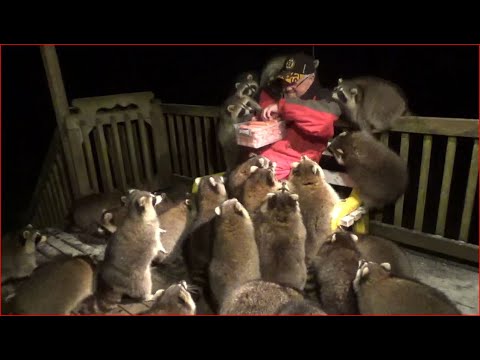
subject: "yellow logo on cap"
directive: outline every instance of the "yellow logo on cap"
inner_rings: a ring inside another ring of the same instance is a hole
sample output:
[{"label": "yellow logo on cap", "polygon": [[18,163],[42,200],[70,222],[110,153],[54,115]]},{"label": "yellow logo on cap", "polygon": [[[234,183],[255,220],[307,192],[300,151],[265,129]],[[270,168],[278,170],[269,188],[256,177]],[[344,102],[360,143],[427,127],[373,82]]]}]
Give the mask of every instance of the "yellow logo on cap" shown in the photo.
[{"label": "yellow logo on cap", "polygon": [[292,59],[288,59],[285,65],[286,69],[292,69],[294,67],[295,63],[294,59],[290,58]]}]

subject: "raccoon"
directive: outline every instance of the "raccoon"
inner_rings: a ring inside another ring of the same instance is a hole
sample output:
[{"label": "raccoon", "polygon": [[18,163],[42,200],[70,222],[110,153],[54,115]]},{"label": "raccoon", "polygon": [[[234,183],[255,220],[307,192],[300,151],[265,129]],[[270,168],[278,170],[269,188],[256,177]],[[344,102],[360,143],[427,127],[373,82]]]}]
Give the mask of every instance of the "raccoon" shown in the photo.
[{"label": "raccoon", "polygon": [[407,164],[399,155],[379,141],[375,139],[372,135],[364,131],[357,131],[353,132],[343,132],[333,139],[327,149],[332,153],[339,164],[344,165],[347,173],[353,181],[365,206],[370,209],[380,209],[389,204],[394,203],[400,196],[404,194],[408,184],[408,171]]},{"label": "raccoon", "polygon": [[316,270],[316,279],[318,286],[318,296],[323,309],[329,314],[358,314],[358,308],[355,294],[352,285],[354,279],[358,268],[358,263],[361,258],[361,255],[356,245],[358,238],[355,234],[346,232],[337,232],[329,237],[329,241],[323,243],[317,256],[314,260],[314,266]]},{"label": "raccoon", "polygon": [[227,171],[233,170],[239,163],[243,154],[242,151],[246,151],[237,144],[236,135],[234,124],[247,121],[253,116],[255,112],[261,110],[260,106],[252,97],[245,95],[240,96],[234,95],[226,100],[222,107],[221,116],[217,131],[219,142],[222,148]]},{"label": "raccoon", "polygon": [[238,97],[247,96],[254,98],[258,92],[259,86],[257,76],[252,72],[248,72],[240,75],[237,79],[235,86],[236,90],[235,95],[240,96]]},{"label": "raccoon", "polygon": [[9,233],[2,237],[2,262],[2,284],[11,279],[18,279],[30,276],[30,275],[37,266],[36,257],[36,245],[47,240],[46,236],[34,229],[32,225],[28,224],[25,228],[18,232],[13,234]]},{"label": "raccoon", "polygon": [[[210,298],[208,283],[208,267],[211,258],[214,234],[214,225],[212,221],[215,216],[215,208],[228,199],[223,177],[219,176],[208,176],[198,179],[198,191],[196,195],[196,203],[197,215],[191,227],[191,235],[187,238],[183,253],[184,257],[186,261],[192,284],[205,290],[199,293],[200,297],[208,297],[207,302],[211,304],[214,302]],[[193,299],[197,302],[199,299]]]},{"label": "raccoon", "polygon": [[307,234],[305,248],[307,269],[310,265],[312,259],[316,256],[321,245],[328,240],[328,236],[332,234],[331,224],[332,213],[336,204],[341,200],[333,188],[326,182],[324,172],[318,164],[303,154],[300,162],[293,163],[288,182],[291,187],[291,191],[298,194],[300,207]]},{"label": "raccoon", "polygon": [[415,280],[396,277],[391,274],[391,267],[389,263],[384,263],[380,264],[372,262],[360,261],[357,273],[353,283],[353,286],[357,295],[359,309],[361,314],[462,314],[447,296],[438,290],[432,287]]},{"label": "raccoon", "polygon": [[407,255],[402,248],[392,241],[377,236],[369,235],[358,235],[359,239],[356,243],[356,245],[361,254],[363,260],[379,263],[389,262],[391,266],[391,275],[404,278],[414,278],[414,270]]},{"label": "raccoon", "polygon": [[170,285],[167,289],[160,291],[157,295],[155,301],[149,310],[145,311],[139,314],[163,314],[186,315],[195,315],[196,311],[196,305],[189,291],[186,281],[183,280],[178,283]]},{"label": "raccoon", "polygon": [[229,199],[214,210],[218,216],[215,220],[215,237],[213,246],[212,259],[209,266],[209,277],[210,287],[218,305],[222,303],[226,295],[239,285],[252,280],[256,280],[261,278],[260,270],[259,255],[255,239],[254,229],[252,221],[247,211],[237,199]]},{"label": "raccoon", "polygon": [[238,287],[228,294],[221,306],[219,314],[248,314],[252,315],[257,314],[275,314],[279,312],[280,308],[291,301],[303,301],[303,295],[297,290],[278,284],[261,280],[255,280],[246,283]]},{"label": "raccoon", "polygon": [[408,110],[406,98],[401,89],[394,84],[386,80],[374,77],[369,77],[359,77],[348,80],[338,79],[338,85],[333,89],[332,98],[337,101],[342,108],[342,113],[346,114],[348,120],[359,129],[369,132],[383,132],[391,129],[397,119],[402,116],[407,114]]},{"label": "raccoon", "polygon": [[30,278],[24,282],[17,288],[14,296],[11,300],[7,302],[4,313],[19,314],[69,314],[77,308],[81,303],[85,299],[93,293],[94,287],[95,266],[88,256],[78,256],[80,257],[58,259],[42,265],[35,270]]},{"label": "raccoon", "polygon": [[179,201],[168,209],[164,211],[162,211],[158,218],[162,228],[165,232],[162,236],[162,243],[166,251],[166,253],[159,251],[154,259],[154,264],[157,264],[165,262],[172,263],[177,257],[182,255],[181,251],[185,239],[188,234],[192,222],[191,199],[188,198],[190,194],[187,194],[185,199]]},{"label": "raccoon", "polygon": [[68,223],[66,229],[67,232],[78,233],[85,233],[89,235],[98,236],[98,222],[104,212],[109,209],[122,205],[122,192],[117,191],[106,193],[100,193],[92,194],[76,200],[74,203],[67,219]]},{"label": "raccoon", "polygon": [[320,308],[318,304],[314,303],[313,301],[305,300],[295,300],[287,303],[281,306],[278,310],[277,314],[280,315],[326,315],[325,311]]},{"label": "raccoon", "polygon": [[242,198],[241,202],[250,214],[252,214],[259,208],[266,198],[267,194],[275,191],[281,188],[281,184],[277,181],[275,173],[276,163],[274,162],[269,164],[268,168],[259,168],[256,166],[250,166],[250,175],[246,180],[244,184]]},{"label": "raccoon", "polygon": [[128,214],[123,224],[113,235],[106,247],[104,261],[100,268],[98,291],[100,306],[107,308],[121,300],[123,294],[135,299],[150,300],[152,296],[152,285],[150,264],[158,251],[166,252],[161,242],[159,222],[154,207],[157,201],[161,201],[161,197],[145,191],[130,189],[127,199]]},{"label": "raccoon", "polygon": [[[121,227],[127,217],[128,213],[128,208],[124,206],[127,201],[126,195],[121,197],[122,202],[122,206],[118,206],[111,209],[104,211],[100,219],[99,223],[98,232],[101,234],[105,234],[110,235],[116,232],[119,227]],[[156,201],[155,206],[155,210],[160,220],[160,215],[167,211],[177,204],[169,198],[166,193],[161,193],[157,196],[160,196],[161,201]],[[191,195],[187,193],[188,197]]]},{"label": "raccoon", "polygon": [[255,237],[258,247],[262,279],[291,287],[303,291],[307,277],[307,271],[305,263],[305,248],[306,232],[298,202],[298,195],[289,193],[284,182],[282,189],[275,193],[269,193],[265,201],[254,215]]},{"label": "raccoon", "polygon": [[227,180],[227,189],[230,197],[233,198],[241,199],[243,194],[243,186],[246,180],[250,175],[250,173],[252,166],[256,166],[258,168],[268,168],[269,164],[269,160],[267,158],[258,155],[254,153],[249,153],[249,159],[239,165],[232,171],[228,173]]},{"label": "raccoon", "polygon": [[275,80],[280,72],[284,67],[285,63],[288,58],[288,55],[277,55],[277,56],[270,58],[264,66],[261,73],[260,82],[260,88],[264,88],[268,86],[271,82]]}]

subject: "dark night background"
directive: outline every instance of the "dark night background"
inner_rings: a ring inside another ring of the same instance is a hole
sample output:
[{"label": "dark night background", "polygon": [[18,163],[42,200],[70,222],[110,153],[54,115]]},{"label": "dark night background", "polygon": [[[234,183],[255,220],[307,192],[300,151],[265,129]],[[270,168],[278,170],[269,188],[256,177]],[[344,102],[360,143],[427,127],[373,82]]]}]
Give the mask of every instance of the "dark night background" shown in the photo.
[{"label": "dark night background", "polygon": [[[220,105],[231,91],[235,77],[241,72],[249,70],[260,72],[262,65],[273,55],[291,51],[304,51],[315,56],[320,62],[318,73],[321,83],[328,87],[334,86],[339,76],[346,78],[359,75],[374,75],[393,81],[402,87],[408,98],[411,110],[419,116],[478,118],[479,80],[479,49],[475,46],[297,46],[210,46],[206,47],[152,46],[147,47],[109,46],[58,46],[57,51],[69,103],[75,98],[141,91],[153,91],[156,97],[167,103],[206,105]],[[28,207],[56,122],[44,68],[38,46],[2,46],[2,78],[2,234],[20,225],[21,216]]]}]

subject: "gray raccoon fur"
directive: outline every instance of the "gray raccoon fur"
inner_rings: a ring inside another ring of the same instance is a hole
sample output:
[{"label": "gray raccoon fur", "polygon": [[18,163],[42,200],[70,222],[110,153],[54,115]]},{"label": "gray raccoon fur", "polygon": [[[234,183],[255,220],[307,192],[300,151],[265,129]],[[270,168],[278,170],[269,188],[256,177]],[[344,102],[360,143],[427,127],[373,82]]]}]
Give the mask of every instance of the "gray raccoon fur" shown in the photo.
[{"label": "gray raccoon fur", "polygon": [[259,208],[266,198],[267,194],[275,191],[281,188],[281,183],[277,181],[275,173],[276,163],[270,163],[268,168],[259,168],[253,165],[250,169],[250,174],[244,184],[241,202],[251,215]]},{"label": "gray raccoon fur", "polygon": [[254,153],[251,153],[248,160],[245,161],[239,165],[232,171],[228,173],[227,180],[227,188],[229,196],[233,198],[241,199],[242,197],[244,183],[251,173],[251,167],[255,166],[259,168],[268,168],[269,164],[269,160],[262,156],[258,155]]},{"label": "gray raccoon fur", "polygon": [[261,73],[259,86],[263,88],[269,85],[269,83],[276,79],[278,75],[284,66],[286,61],[288,57],[287,55],[277,55],[277,56],[270,58],[264,66]]},{"label": "gray raccoon fur", "polygon": [[318,285],[317,289],[321,306],[329,314],[358,314],[358,310],[356,298],[352,283],[355,277],[358,267],[358,263],[362,256],[355,245],[359,238],[354,234],[346,232],[335,232],[321,247],[317,257],[314,260],[314,267],[316,271],[316,280]]},{"label": "gray raccoon fur", "polygon": [[172,263],[177,257],[182,255],[181,252],[185,239],[189,233],[193,218],[193,213],[190,195],[188,193],[184,199],[178,201],[167,209],[162,211],[158,216],[161,228],[165,231],[162,235],[161,239],[165,249],[166,253],[159,251],[153,261],[155,264],[164,263]]},{"label": "gray raccoon fur", "polygon": [[195,315],[196,311],[196,305],[191,296],[188,290],[188,284],[183,280],[178,283],[172,284],[166,289],[159,292],[156,296],[156,298],[150,309],[139,314],[147,314],[151,315],[156,314],[189,315]]},{"label": "gray raccoon fur", "polygon": [[303,291],[307,278],[307,271],[305,263],[305,249],[306,231],[298,202],[298,195],[290,193],[283,188],[279,192],[267,194],[267,198],[260,208],[254,213],[255,236],[259,251],[262,279],[291,287]]},{"label": "gray raccoon fur", "polygon": [[89,257],[83,256],[79,257],[58,259],[40,266],[35,270],[30,278],[26,280],[16,289],[15,296],[6,303],[7,308],[2,311],[3,313],[22,314],[69,314],[77,308],[81,303],[85,299],[93,293],[94,289],[94,285],[95,267]]},{"label": "gray raccoon fur", "polygon": [[321,245],[328,240],[328,236],[332,234],[331,225],[332,212],[335,206],[340,200],[339,196],[335,191],[327,182],[323,171],[317,163],[306,156],[302,154],[300,162],[292,164],[292,168],[288,181],[291,191],[299,195],[299,202],[301,211],[307,234],[305,249],[306,257],[306,264],[308,269],[312,259],[316,256]]},{"label": "gray raccoon fur", "polygon": [[212,257],[209,267],[209,277],[210,287],[218,305],[224,301],[225,296],[238,286],[244,283],[253,280],[261,279],[260,268],[259,255],[256,243],[253,224],[249,214],[237,199],[229,199],[216,208],[215,233],[213,248]]},{"label": "gray raccoon fur", "polygon": [[17,279],[27,277],[32,273],[37,266],[36,255],[36,246],[41,242],[46,241],[46,236],[32,227],[30,223],[26,227],[17,232],[9,233],[2,237],[2,269],[2,276],[1,280],[2,284],[11,279]]},{"label": "gray raccoon fur", "polygon": [[68,217],[69,223],[66,228],[68,232],[77,232],[95,236],[99,236],[98,229],[99,222],[103,214],[107,209],[111,209],[122,205],[122,193],[116,190],[108,193],[97,193],[86,196],[79,199],[75,200]]},{"label": "gray raccoon fur", "polygon": [[277,314],[280,315],[326,315],[326,312],[321,309],[318,304],[314,303],[313,301],[305,300],[295,300],[287,303],[281,306],[278,310]]},{"label": "gray raccoon fur", "polygon": [[150,264],[159,250],[165,251],[161,242],[159,221],[154,207],[156,201],[161,201],[161,196],[155,196],[149,192],[133,189],[129,193],[127,199],[128,215],[121,227],[114,233],[106,248],[104,260],[100,267],[98,293],[101,306],[120,302],[123,294],[135,299],[148,300],[152,298],[152,285]]},{"label": "gray raccoon fur", "polygon": [[408,110],[405,96],[400,88],[396,85],[386,80],[370,76],[364,76],[346,80],[342,79],[338,79],[338,84],[333,91],[332,96],[340,105],[342,109],[342,113],[346,114],[348,120],[362,130],[370,132],[382,132],[391,129],[398,118],[407,114]]},{"label": "gray raccoon fur", "polygon": [[370,262],[361,261],[353,284],[357,297],[359,309],[361,314],[379,314],[383,315],[398,314],[462,314],[447,296],[440,291],[432,287],[415,280],[401,278],[393,276],[390,272],[390,264],[386,263],[381,264]]},{"label": "gray raccoon fur", "polygon": [[364,131],[357,131],[353,132],[344,132],[334,138],[328,147],[328,149],[334,156],[339,164],[344,165],[347,173],[353,181],[361,199],[367,208],[371,209],[376,208],[380,209],[387,205],[392,204],[405,192],[408,184],[408,169],[407,164],[399,155],[379,141],[375,139],[372,135]]},{"label": "gray raccoon fur", "polygon": [[[211,308],[213,301],[210,296],[208,282],[208,266],[210,262],[212,254],[213,240],[215,235],[214,226],[215,208],[228,199],[223,177],[219,176],[205,176],[198,180],[198,190],[195,199],[197,214],[191,228],[190,236],[186,239],[186,243],[183,250],[183,254],[186,262],[191,282],[193,285],[201,287],[203,290],[200,295],[208,304]],[[201,308],[196,310],[200,312]]]},{"label": "gray raccoon fur", "polygon": [[255,280],[246,283],[233,290],[225,299],[220,310],[219,314],[247,314],[251,315],[260,314],[275,314],[280,310],[282,306],[292,301],[298,300],[299,301],[303,300],[303,295],[297,290],[278,284],[261,280]]},{"label": "gray raccoon fur", "polygon": [[355,243],[363,259],[378,263],[390,263],[392,275],[400,277],[411,278],[415,278],[414,270],[407,255],[404,250],[392,241],[377,236],[369,235],[358,235],[359,240]]},{"label": "gray raccoon fur", "polygon": [[241,96],[235,95],[228,98],[221,107],[220,122],[219,120],[217,132],[219,142],[222,148],[227,171],[233,170],[239,163],[242,156],[242,149],[237,143],[236,137],[235,124],[247,121],[252,117],[255,112],[261,110],[260,106],[252,97],[244,95]]}]

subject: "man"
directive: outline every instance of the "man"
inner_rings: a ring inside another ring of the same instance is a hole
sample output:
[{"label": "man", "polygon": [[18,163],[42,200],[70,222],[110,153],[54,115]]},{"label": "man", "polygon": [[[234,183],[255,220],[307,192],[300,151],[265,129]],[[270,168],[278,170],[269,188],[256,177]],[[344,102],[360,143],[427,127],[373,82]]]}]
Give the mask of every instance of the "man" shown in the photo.
[{"label": "man", "polygon": [[[282,95],[277,100],[274,96],[275,91],[269,92],[268,86],[260,92],[259,103],[263,109],[261,115],[262,120],[271,119],[275,114],[287,122],[287,128],[285,138],[261,149],[260,154],[277,163],[276,174],[278,181],[287,178],[291,170],[291,163],[300,161],[301,155],[306,155],[311,159],[319,163],[323,152],[326,148],[328,141],[334,134],[334,122],[339,118],[341,111],[337,103],[333,101],[329,90],[321,87],[315,73],[319,61],[303,53],[297,53],[287,58],[277,77],[282,83]],[[347,199],[337,204],[332,217],[332,231],[336,230],[342,217],[359,207],[361,201],[355,189]],[[361,222],[355,226],[358,233],[366,233],[365,224]]]},{"label": "man", "polygon": [[260,94],[259,103],[263,109],[260,116],[264,120],[270,119],[276,115],[286,121],[287,128],[285,138],[265,147],[260,150],[260,154],[277,163],[276,173],[278,180],[287,178],[291,169],[291,163],[299,161],[302,154],[319,163],[322,153],[326,148],[328,141],[334,134],[334,123],[340,115],[340,106],[331,100],[327,100],[330,96],[330,91],[321,87],[315,73],[319,61],[303,53],[297,53],[287,58],[278,76],[282,83],[283,93],[281,99],[275,99],[268,93],[268,89],[264,89]]}]

